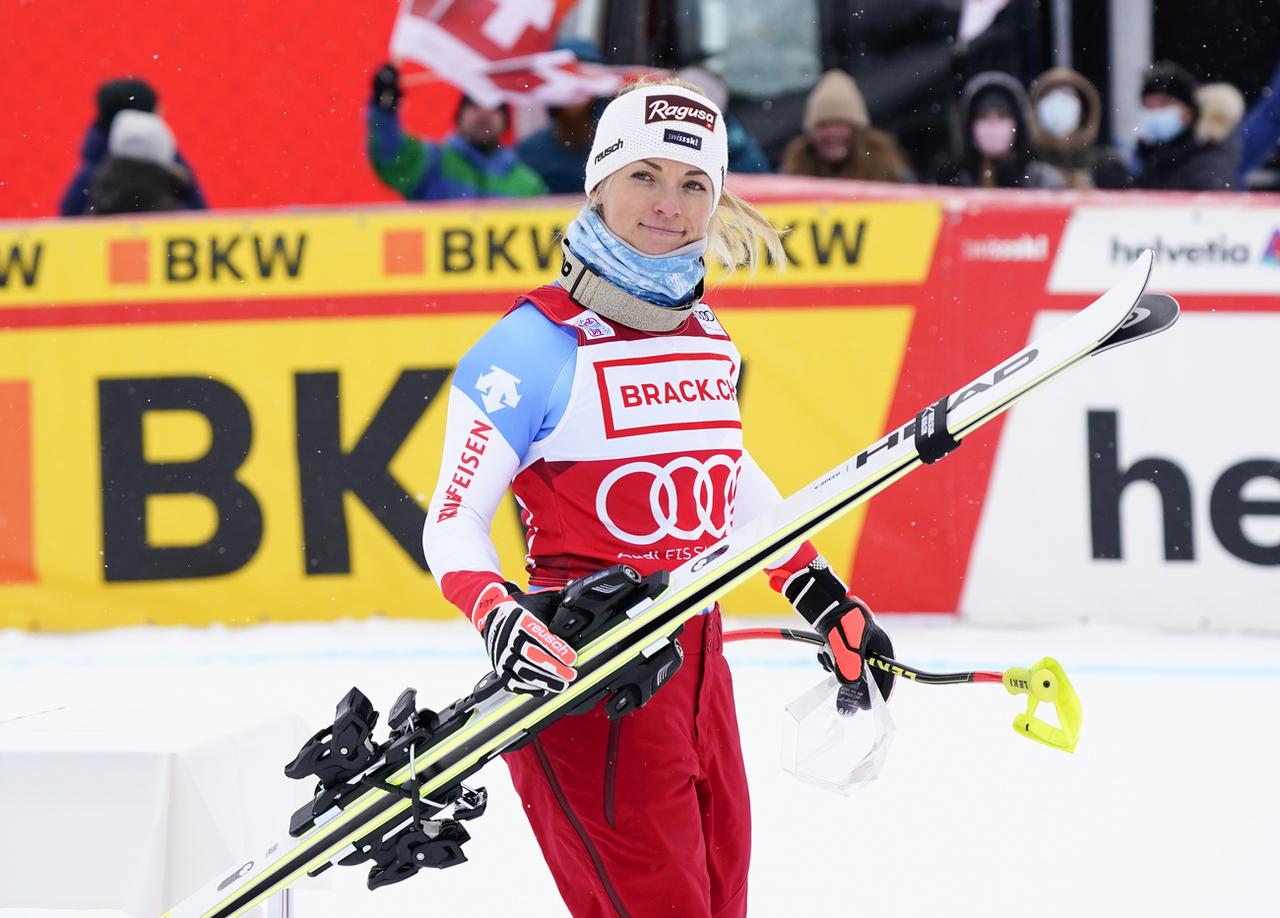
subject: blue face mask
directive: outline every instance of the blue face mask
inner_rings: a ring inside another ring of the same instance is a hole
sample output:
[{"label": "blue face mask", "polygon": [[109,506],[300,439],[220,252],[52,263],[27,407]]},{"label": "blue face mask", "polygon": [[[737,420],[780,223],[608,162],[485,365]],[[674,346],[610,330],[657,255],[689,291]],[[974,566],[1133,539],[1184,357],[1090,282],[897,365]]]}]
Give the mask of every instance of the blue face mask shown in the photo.
[{"label": "blue face mask", "polygon": [[1142,139],[1150,144],[1160,144],[1169,142],[1183,132],[1184,128],[1180,106],[1168,105],[1157,108],[1144,109],[1141,115],[1139,125],[1139,133]]},{"label": "blue face mask", "polygon": [[708,243],[705,237],[662,256],[644,254],[616,237],[592,207],[583,208],[566,230],[567,241],[574,254],[593,271],[615,286],[645,301],[666,307],[680,306],[688,302],[705,274],[703,258]]}]

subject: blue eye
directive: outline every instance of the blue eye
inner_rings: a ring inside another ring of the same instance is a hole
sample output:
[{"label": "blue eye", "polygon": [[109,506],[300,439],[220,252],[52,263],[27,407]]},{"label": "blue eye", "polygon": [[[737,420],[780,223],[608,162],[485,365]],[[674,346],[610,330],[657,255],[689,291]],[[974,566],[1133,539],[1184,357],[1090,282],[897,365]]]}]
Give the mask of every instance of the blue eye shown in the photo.
[{"label": "blue eye", "polygon": [[634,179],[648,181],[652,181],[652,175],[648,171],[642,170],[638,170],[630,175]]},{"label": "blue eye", "polygon": [[695,180],[686,181],[686,187],[692,190],[701,192],[706,190],[706,186],[701,181]]}]

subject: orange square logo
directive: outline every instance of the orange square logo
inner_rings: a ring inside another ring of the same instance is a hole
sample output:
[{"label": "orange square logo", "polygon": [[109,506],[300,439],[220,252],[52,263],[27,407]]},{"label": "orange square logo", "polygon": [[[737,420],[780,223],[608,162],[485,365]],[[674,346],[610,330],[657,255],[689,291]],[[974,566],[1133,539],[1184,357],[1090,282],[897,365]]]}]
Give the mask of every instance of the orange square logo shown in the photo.
[{"label": "orange square logo", "polygon": [[0,583],[28,583],[37,581],[34,559],[33,521],[34,513],[31,407],[31,388],[29,380],[0,380],[0,431],[4,431],[5,447],[0,453]]},{"label": "orange square logo", "polygon": [[384,275],[422,274],[425,269],[425,234],[420,230],[400,230],[384,232]]},{"label": "orange square logo", "polygon": [[114,240],[109,242],[108,257],[109,283],[114,284],[131,284],[146,283],[149,278],[149,243],[145,240]]}]

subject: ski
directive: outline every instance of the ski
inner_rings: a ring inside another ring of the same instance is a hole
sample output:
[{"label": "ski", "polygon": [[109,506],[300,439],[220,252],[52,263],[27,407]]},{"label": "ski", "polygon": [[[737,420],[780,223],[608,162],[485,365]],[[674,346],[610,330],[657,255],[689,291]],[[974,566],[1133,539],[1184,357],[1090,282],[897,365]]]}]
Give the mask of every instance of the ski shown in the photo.
[{"label": "ski", "polygon": [[418,710],[412,690],[402,695],[390,713],[391,739],[378,745],[370,738],[377,714],[356,689],[343,699],[333,726],[319,732],[286,771],[293,776],[316,775],[322,784],[316,799],[294,815],[289,837],[233,867],[166,913],[171,918],[228,918],[239,915],[301,878],[337,864],[372,864],[370,887],[400,880],[424,866],[444,867],[465,860],[460,845],[469,837],[460,823],[482,813],[485,795],[461,783],[502,752],[518,747],[558,718],[604,701],[613,717],[643,705],[680,664],[677,634],[686,620],[779,557],[922,464],[937,461],[970,434],[1034,390],[1089,357],[1163,331],[1175,323],[1180,309],[1172,297],[1144,293],[1153,259],[1145,250],[1113,287],[1088,306],[966,386],[941,399],[758,518],[739,526],[702,554],[670,572],[644,578],[620,564],[569,585],[552,627],[578,647],[578,678],[565,693],[541,698],[498,691],[491,673],[472,692],[441,711]]}]

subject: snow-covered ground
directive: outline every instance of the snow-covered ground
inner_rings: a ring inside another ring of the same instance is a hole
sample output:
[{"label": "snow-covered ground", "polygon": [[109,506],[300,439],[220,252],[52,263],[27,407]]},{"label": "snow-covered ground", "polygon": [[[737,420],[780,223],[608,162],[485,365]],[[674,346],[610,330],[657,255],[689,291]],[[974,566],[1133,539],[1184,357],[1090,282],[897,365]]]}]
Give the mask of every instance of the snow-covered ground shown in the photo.
[{"label": "snow-covered ground", "polygon": [[[1004,668],[1055,655],[1067,669],[1084,704],[1085,728],[1074,756],[1018,738],[1009,726],[1020,702],[995,685],[931,686],[902,683],[891,704],[898,730],[882,779],[847,799],[796,782],[779,768],[779,723],[784,705],[823,677],[809,648],[772,641],[730,646],[755,820],[750,914],[990,915],[1008,909],[1049,916],[1273,914],[1280,814],[1280,732],[1275,728],[1280,691],[1280,637],[1135,631],[1095,625],[1044,630],[999,629],[908,617],[886,618],[901,659],[927,669]],[[421,705],[439,706],[461,693],[484,669],[480,643],[464,624],[373,621],[317,625],[275,625],[236,630],[135,629],[71,636],[0,632],[0,732],[15,717],[75,705],[136,707],[159,695],[198,718],[202,710],[295,710],[317,728],[331,720],[334,702],[352,685],[359,685],[384,712],[401,688],[416,685]],[[330,889],[297,891],[297,917],[410,914],[554,916],[565,914],[502,767],[492,766],[476,781],[491,789],[489,813],[471,825],[470,864],[367,893],[362,869],[331,870]],[[83,829],[67,796],[68,851],[48,853],[74,875],[73,835]],[[264,781],[284,781],[275,769]]]}]

